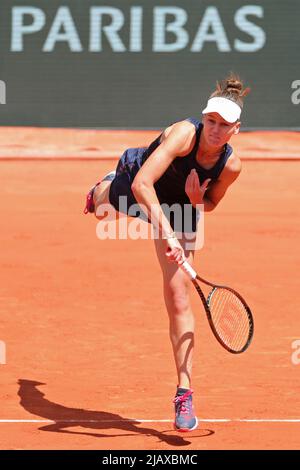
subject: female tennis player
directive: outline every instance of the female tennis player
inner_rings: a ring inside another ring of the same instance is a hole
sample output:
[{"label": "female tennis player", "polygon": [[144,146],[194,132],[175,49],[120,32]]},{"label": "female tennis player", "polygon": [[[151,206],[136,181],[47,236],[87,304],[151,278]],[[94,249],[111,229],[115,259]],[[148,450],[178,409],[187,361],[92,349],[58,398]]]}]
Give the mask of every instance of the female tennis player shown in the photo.
[{"label": "female tennis player", "polygon": [[[175,428],[179,431],[190,431],[196,429],[198,422],[193,409],[191,383],[194,342],[194,316],[191,308],[189,296],[190,280],[178,266],[186,259],[192,266],[195,250],[186,247],[192,233],[196,233],[200,213],[196,206],[203,204],[205,212],[214,210],[225,194],[229,186],[236,180],[241,170],[241,162],[228,143],[231,137],[239,132],[241,111],[243,106],[243,98],[249,91],[234,73],[224,80],[217,83],[217,87],[208,100],[206,108],[202,112],[202,124],[198,119],[190,118],[175,123],[166,128],[147,148],[133,148],[126,150],[120,159],[115,170],[107,175],[91,189],[87,196],[85,213],[94,212],[97,218],[102,204],[110,204],[118,211],[137,216],[129,211],[131,206],[136,203],[141,207],[140,216],[153,224],[158,234],[155,244],[158,259],[162,270],[164,299],[169,317],[169,329],[178,378],[177,392],[174,399],[175,407]],[[174,214],[165,208],[174,205],[181,210]],[[121,207],[121,195],[126,198],[126,206]],[[189,216],[187,221],[184,214],[187,207]]]}]

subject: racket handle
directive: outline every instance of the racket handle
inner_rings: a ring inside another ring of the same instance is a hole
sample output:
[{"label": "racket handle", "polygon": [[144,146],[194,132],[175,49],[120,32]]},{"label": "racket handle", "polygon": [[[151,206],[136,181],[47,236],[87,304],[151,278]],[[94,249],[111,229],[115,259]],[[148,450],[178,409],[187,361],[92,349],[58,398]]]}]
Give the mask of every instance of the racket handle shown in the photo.
[{"label": "racket handle", "polygon": [[190,278],[191,280],[196,279],[197,275],[197,274],[191,266],[186,260],[184,263],[180,265],[180,267]]}]

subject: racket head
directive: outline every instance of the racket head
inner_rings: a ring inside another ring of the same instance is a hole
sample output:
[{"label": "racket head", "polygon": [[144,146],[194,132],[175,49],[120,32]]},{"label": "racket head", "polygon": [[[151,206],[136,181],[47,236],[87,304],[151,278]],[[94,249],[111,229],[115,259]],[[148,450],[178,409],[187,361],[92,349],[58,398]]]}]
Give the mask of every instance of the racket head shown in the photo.
[{"label": "racket head", "polygon": [[207,307],[206,312],[210,326],[216,338],[223,347],[228,351],[234,354],[238,354],[244,352],[249,346],[252,340],[254,331],[254,323],[252,314],[250,308],[240,294],[228,287],[222,286],[214,286],[210,292],[206,301]]}]

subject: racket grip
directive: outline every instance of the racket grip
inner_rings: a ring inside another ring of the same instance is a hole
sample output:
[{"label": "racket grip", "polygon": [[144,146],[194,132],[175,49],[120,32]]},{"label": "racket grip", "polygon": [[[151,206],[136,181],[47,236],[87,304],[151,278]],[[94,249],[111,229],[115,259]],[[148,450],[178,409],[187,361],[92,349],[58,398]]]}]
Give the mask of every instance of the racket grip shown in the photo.
[{"label": "racket grip", "polygon": [[191,266],[187,261],[184,261],[184,263],[180,265],[180,267],[190,278],[191,280],[196,279],[197,275],[197,274]]}]

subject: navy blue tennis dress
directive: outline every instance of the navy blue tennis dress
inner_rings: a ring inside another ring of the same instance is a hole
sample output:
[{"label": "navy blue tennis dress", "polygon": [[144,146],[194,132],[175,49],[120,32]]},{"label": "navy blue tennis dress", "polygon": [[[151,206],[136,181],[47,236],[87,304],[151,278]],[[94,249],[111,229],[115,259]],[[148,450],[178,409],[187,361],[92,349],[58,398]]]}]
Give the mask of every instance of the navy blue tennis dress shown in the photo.
[{"label": "navy blue tennis dress", "polygon": [[[209,177],[212,181],[217,180],[232,152],[232,147],[226,143],[223,152],[214,166],[210,169],[205,169],[199,165],[196,158],[199,145],[201,132],[203,125],[200,121],[194,118],[186,119],[195,126],[196,134],[196,139],[195,144],[192,150],[186,157],[176,157],[164,173],[154,185],[155,190],[163,211],[168,219],[173,230],[179,232],[196,232],[200,214],[191,204],[189,199],[185,191],[185,185],[187,177],[192,169],[196,169],[201,185]],[[110,186],[109,197],[110,202],[117,211],[125,213],[134,217],[139,217],[145,220],[148,220],[146,216],[141,209],[137,210],[139,207],[131,189],[131,186],[136,175],[143,164],[147,159],[160,144],[162,133],[148,147],[136,148],[130,148],[125,151],[118,163],[116,170],[116,174]],[[166,208],[175,204],[179,205],[182,209],[182,217],[178,219],[178,216],[174,217],[174,213]],[[188,218],[183,214],[189,214]]]}]

